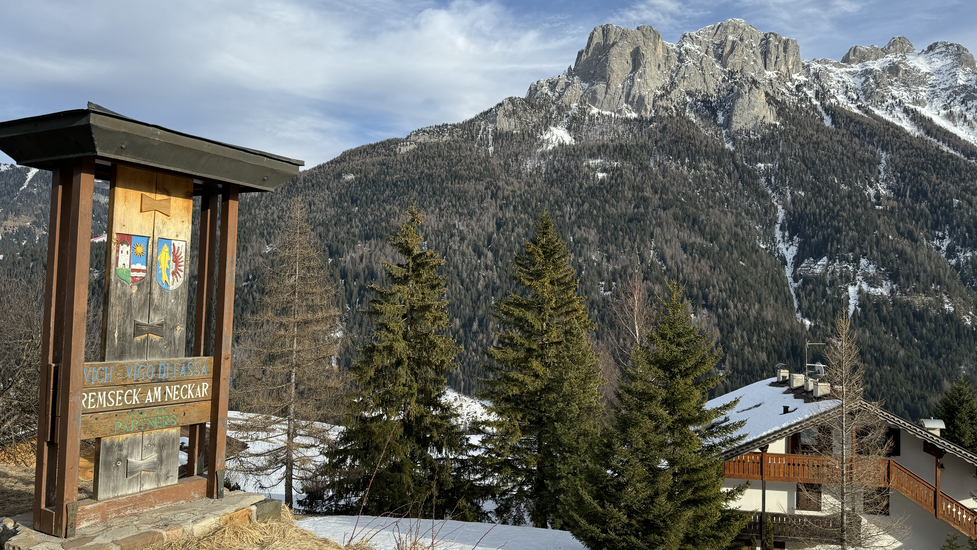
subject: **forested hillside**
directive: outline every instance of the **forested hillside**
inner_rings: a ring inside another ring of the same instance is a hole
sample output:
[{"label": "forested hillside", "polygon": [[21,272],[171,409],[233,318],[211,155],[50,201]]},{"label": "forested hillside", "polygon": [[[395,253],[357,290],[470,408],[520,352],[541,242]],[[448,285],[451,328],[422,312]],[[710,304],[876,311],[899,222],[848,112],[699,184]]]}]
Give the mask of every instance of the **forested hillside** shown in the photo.
[{"label": "forested hillside", "polygon": [[[973,233],[974,165],[887,122],[838,110],[830,112],[837,123],[829,129],[814,112],[778,106],[785,122],[760,136],[737,140],[734,152],[705,132],[688,116],[666,115],[647,120],[569,113],[568,131],[586,138],[575,144],[540,150],[537,131],[494,132],[491,149],[479,138],[480,120],[428,131],[457,138],[422,142],[392,140],[348,151],[335,160],[308,171],[276,193],[246,199],[241,214],[255,221],[242,228],[241,275],[248,278],[260,253],[275,242],[282,208],[295,195],[307,199],[321,240],[336,271],[351,336],[366,334],[362,317],[354,313],[364,305],[364,286],[378,278],[380,262],[390,256],[385,240],[411,200],[428,214],[429,245],[445,254],[451,315],[456,338],[464,347],[462,367],[450,383],[463,392],[478,390],[482,352],[492,340],[491,304],[510,290],[511,261],[540,211],[550,211],[569,244],[588,305],[598,323],[598,339],[613,328],[608,305],[617,284],[635,269],[658,290],[667,276],[685,283],[701,325],[718,331],[726,357],[721,367],[730,374],[721,392],[767,376],[778,361],[800,368],[805,341],[823,342],[832,318],[851,307],[874,393],[900,414],[915,416],[928,412],[929,402],[958,371],[974,367],[974,260],[968,255],[944,251],[930,244],[946,231]],[[785,271],[784,232],[792,237],[797,311]],[[866,191],[879,185],[883,150],[888,168],[885,194]],[[248,286],[239,303],[249,305]],[[786,222],[778,227],[778,207]],[[973,244],[957,241],[960,251]]]},{"label": "forested hillside", "polygon": [[[279,240],[288,207],[296,197],[306,203],[338,292],[346,339],[341,363],[348,365],[359,342],[370,333],[364,315],[368,284],[382,282],[382,261],[394,258],[387,241],[412,202],[424,213],[427,245],[443,255],[453,335],[464,350],[449,384],[470,395],[480,389],[485,350],[493,343],[492,304],[512,290],[512,261],[542,211],[548,211],[567,244],[600,341],[612,339],[616,329],[610,307],[622,282],[637,272],[653,292],[663,289],[666,278],[677,278],[694,305],[696,323],[717,333],[725,355],[718,368],[730,376],[715,390],[721,393],[771,375],[777,362],[801,370],[806,342],[824,342],[838,314],[850,315],[867,370],[867,392],[895,413],[912,418],[930,414],[933,403],[960,372],[973,378],[977,361],[977,257],[977,173],[975,69],[967,51],[935,45],[917,54],[905,38],[895,39],[872,60],[800,62],[797,42],[732,21],[684,35],[678,44],[667,44],[649,26],[633,31],[610,26],[597,28],[566,74],[533,84],[526,98],[510,98],[468,121],[421,129],[405,137],[359,147],[306,171],[275,192],[242,198],[237,305],[239,317],[253,311],[262,286],[262,260]],[[5,222],[0,250],[31,237],[13,222]],[[922,68],[937,66],[935,75],[920,77]]]}]

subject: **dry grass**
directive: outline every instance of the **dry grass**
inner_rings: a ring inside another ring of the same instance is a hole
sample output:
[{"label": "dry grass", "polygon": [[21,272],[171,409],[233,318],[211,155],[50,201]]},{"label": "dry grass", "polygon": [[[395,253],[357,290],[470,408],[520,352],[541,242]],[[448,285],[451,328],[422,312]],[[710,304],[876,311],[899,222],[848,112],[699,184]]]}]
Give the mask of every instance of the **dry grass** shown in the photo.
[{"label": "dry grass", "polygon": [[[10,517],[32,512],[33,506],[35,471],[33,466],[28,467],[0,462],[0,517]],[[79,499],[92,498],[92,481],[79,480]]]},{"label": "dry grass", "polygon": [[175,541],[155,545],[145,550],[373,550],[372,546],[364,542],[360,542],[347,546],[343,546],[331,540],[319,537],[310,531],[299,528],[294,522],[293,516],[288,510],[283,508],[282,517],[280,521],[257,524],[229,525],[203,537],[185,537]]},{"label": "dry grass", "polygon": [[35,475],[34,468],[30,468],[0,463],[0,513],[0,517],[8,517],[18,515],[32,511]]}]

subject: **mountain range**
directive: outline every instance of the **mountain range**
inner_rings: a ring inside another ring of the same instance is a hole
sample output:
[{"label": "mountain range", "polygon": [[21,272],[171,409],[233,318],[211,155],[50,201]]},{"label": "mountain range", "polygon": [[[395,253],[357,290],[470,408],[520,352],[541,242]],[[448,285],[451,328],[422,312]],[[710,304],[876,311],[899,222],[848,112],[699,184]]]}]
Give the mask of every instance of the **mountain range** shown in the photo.
[{"label": "mountain range", "polygon": [[[296,197],[307,204],[342,303],[349,344],[341,361],[348,362],[370,329],[358,311],[370,297],[365,285],[383,281],[382,262],[395,260],[386,242],[413,201],[425,214],[426,243],[443,254],[454,337],[465,347],[450,383],[462,393],[478,392],[485,349],[493,340],[492,303],[513,289],[511,264],[541,211],[550,211],[565,239],[596,326],[595,339],[604,350],[613,350],[617,332],[612,307],[618,287],[636,273],[653,293],[670,277],[683,284],[700,326],[715,332],[724,352],[722,393],[770,375],[778,362],[800,371],[808,349],[811,361],[822,360],[823,347],[805,344],[826,342],[837,315],[851,315],[866,369],[868,393],[896,413],[913,419],[930,414],[933,403],[958,374],[974,378],[977,365],[977,71],[973,56],[960,45],[940,41],[918,51],[906,37],[895,37],[884,46],[853,46],[841,60],[804,60],[796,40],[756,29],[743,20],[727,20],[666,43],[653,27],[597,26],[565,73],[529,84],[525,98],[509,98],[466,121],[418,129],[407,136],[358,147],[301,174],[274,193],[246,196],[241,205],[238,312],[252,312],[267,271],[260,267],[277,242],[284,212]],[[0,211],[0,254],[43,242],[44,204]],[[45,202],[44,176],[16,166],[0,173],[0,193],[21,198],[32,191]]]}]

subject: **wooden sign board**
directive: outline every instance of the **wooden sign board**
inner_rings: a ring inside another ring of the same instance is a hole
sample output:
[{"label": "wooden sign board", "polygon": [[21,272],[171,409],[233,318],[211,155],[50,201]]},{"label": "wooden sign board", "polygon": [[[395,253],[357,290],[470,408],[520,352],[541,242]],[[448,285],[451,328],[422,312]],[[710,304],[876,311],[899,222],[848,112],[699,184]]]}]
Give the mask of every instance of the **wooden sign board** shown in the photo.
[{"label": "wooden sign board", "polygon": [[186,326],[190,241],[193,201],[193,179],[119,164],[115,168],[110,188],[106,282],[102,335],[105,363],[85,363],[81,397],[82,437],[98,437],[95,471],[95,499],[114,497],[177,483],[180,426],[197,424],[209,420],[214,382],[212,358],[184,358],[187,339]]},{"label": "wooden sign board", "polygon": [[84,364],[85,380],[81,395],[82,423],[82,438],[98,438],[152,430],[172,428],[208,422],[213,388],[213,357],[192,357],[185,358],[87,363]]},{"label": "wooden sign board", "polygon": [[[224,144],[137,121],[89,103],[88,108],[0,123],[0,148],[19,164],[52,172],[43,331],[39,378],[37,453],[33,529],[59,537],[74,537],[76,528],[147,510],[164,503],[223,496],[228,388],[231,363],[239,192],[272,190],[299,173],[300,161]],[[192,355],[214,355],[207,375],[185,374],[185,362],[176,361],[163,369],[122,369],[85,363],[86,312],[89,304],[90,246],[95,178],[111,180],[102,336],[103,361],[145,361],[164,357],[179,358],[188,354],[187,318],[191,240],[199,242],[196,321]],[[97,500],[78,501],[78,468],[81,437],[99,439],[96,466]],[[179,431],[170,424],[190,425],[187,477],[176,481]],[[201,196],[199,233],[190,238],[194,193]],[[132,408],[113,410],[120,401]]]}]

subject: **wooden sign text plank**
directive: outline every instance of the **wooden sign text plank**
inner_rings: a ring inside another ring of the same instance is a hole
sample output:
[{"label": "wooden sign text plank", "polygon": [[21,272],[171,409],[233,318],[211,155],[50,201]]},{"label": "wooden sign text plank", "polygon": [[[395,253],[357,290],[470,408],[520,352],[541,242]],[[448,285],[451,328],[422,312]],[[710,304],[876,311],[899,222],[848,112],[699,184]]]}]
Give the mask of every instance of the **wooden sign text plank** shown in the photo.
[{"label": "wooden sign text plank", "polygon": [[213,385],[211,379],[147,384],[139,384],[85,389],[81,395],[81,408],[83,414],[110,411],[188,403],[210,399]]},{"label": "wooden sign text plank", "polygon": [[150,383],[177,382],[199,379],[213,379],[213,357],[190,357],[183,358],[84,363],[85,375],[84,389],[103,387]]},{"label": "wooden sign text plank", "polygon": [[156,407],[149,407],[140,409],[83,414],[82,418],[81,439],[106,437],[138,432],[183,426],[204,423],[210,420],[211,402],[207,400],[188,404]]}]

